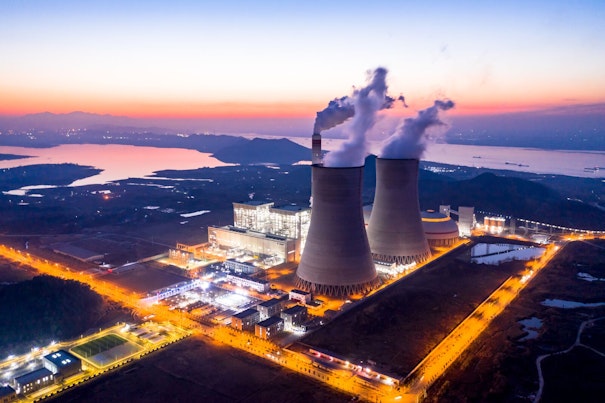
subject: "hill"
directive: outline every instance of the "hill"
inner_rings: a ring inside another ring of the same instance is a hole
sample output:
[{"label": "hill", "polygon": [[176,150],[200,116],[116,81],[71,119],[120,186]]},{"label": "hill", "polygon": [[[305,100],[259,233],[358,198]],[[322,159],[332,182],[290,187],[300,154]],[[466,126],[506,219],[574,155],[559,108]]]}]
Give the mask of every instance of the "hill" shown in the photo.
[{"label": "hill", "polygon": [[519,178],[499,176],[492,173],[484,173],[474,178],[455,182],[443,180],[426,180],[420,179],[420,203],[422,208],[435,208],[440,204],[449,204],[453,206],[468,205],[480,210],[558,225],[584,229],[601,230],[605,229],[605,211],[596,207],[563,196],[553,189],[542,184]]},{"label": "hill", "polygon": [[237,163],[245,165],[258,164],[292,164],[299,161],[306,160],[310,160],[311,155],[310,150],[287,139],[268,139],[254,138],[254,139],[238,143],[221,149],[213,154],[214,157],[224,162]]}]

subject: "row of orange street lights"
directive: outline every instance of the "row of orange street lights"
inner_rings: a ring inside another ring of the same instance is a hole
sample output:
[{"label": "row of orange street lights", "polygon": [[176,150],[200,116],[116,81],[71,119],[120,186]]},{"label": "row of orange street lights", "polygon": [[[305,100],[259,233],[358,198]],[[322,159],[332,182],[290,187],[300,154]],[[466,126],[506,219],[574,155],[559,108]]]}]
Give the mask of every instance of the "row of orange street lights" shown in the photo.
[{"label": "row of orange street lights", "polygon": [[558,251],[560,247],[553,245],[549,245],[544,254],[538,261],[528,262],[525,271],[518,276],[511,276],[485,300],[440,343],[431,351],[405,379],[406,391],[417,398],[425,394],[427,390],[465,350],[487,327],[494,317],[501,313],[526,285],[535,274],[549,263]]},{"label": "row of orange street lights", "polygon": [[279,364],[304,375],[309,376],[342,391],[356,395],[367,401],[415,401],[436,380],[488,325],[493,317],[500,313],[525,285],[532,274],[544,267],[556,253],[555,247],[551,245],[537,264],[529,265],[533,270],[528,270],[524,277],[510,277],[479,306],[430,353],[425,358],[406,379],[405,386],[389,385],[360,378],[354,372],[335,369],[322,366],[303,354],[284,349],[269,341],[258,338],[246,332],[241,332],[227,326],[211,327],[203,325],[192,319],[188,313],[170,311],[165,305],[155,305],[143,308],[139,305],[137,296],[119,287],[95,281],[90,277],[79,272],[75,272],[44,260],[38,259],[15,249],[0,245],[0,254],[12,260],[26,264],[46,274],[79,281],[88,284],[93,290],[143,314],[155,316],[155,320],[169,322],[210,337],[221,342]]}]

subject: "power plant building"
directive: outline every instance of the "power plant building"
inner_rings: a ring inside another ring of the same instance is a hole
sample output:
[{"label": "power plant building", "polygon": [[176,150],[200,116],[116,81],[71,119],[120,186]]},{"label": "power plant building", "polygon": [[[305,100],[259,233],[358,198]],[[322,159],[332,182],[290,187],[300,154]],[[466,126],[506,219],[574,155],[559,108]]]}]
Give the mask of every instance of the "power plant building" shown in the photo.
[{"label": "power plant building", "polygon": [[491,234],[501,234],[504,230],[505,222],[505,218],[501,217],[494,217],[484,216],[484,230]]},{"label": "power plant building", "polygon": [[458,213],[459,221],[458,219],[459,233],[461,237],[467,237],[471,236],[475,223],[474,207],[462,207],[462,206],[458,208]]},{"label": "power plant building", "polygon": [[208,226],[208,238],[211,245],[219,248],[231,250],[244,250],[252,254],[276,258],[284,262],[293,262],[297,261],[299,252],[299,241],[281,236],[258,232],[232,226],[220,227]]},{"label": "power plant building", "polygon": [[424,262],[432,255],[425,234],[421,219],[418,195],[418,179],[419,161],[415,159],[392,159],[376,158],[376,190],[374,202],[367,230],[368,237],[373,257],[376,261],[383,263],[405,265]]},{"label": "power plant building", "polygon": [[298,262],[306,241],[306,237],[309,226],[311,213],[309,208],[295,205],[290,205],[275,207],[273,202],[253,201],[233,202],[234,220],[234,226],[214,227],[208,227],[208,241],[215,247],[226,249],[244,250],[254,254],[274,258],[274,264],[282,262]]},{"label": "power plant building", "polygon": [[448,247],[454,245],[459,239],[459,234],[458,225],[447,215],[431,210],[421,212],[422,223],[427,241],[432,248],[439,247]]},{"label": "power plant building", "polygon": [[306,244],[296,274],[298,288],[309,292],[342,297],[357,293],[365,293],[373,288],[377,280],[377,275],[370,250],[363,219],[361,191],[362,191],[363,167],[334,168],[312,165],[312,187],[313,209]]}]

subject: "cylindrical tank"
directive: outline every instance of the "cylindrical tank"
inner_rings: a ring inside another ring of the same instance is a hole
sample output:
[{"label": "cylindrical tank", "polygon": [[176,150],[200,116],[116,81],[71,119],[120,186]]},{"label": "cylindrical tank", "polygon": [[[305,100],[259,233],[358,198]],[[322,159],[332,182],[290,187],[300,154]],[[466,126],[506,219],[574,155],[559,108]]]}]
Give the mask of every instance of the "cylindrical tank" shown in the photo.
[{"label": "cylindrical tank", "polygon": [[351,294],[368,292],[376,284],[377,276],[364,226],[361,195],[362,189],[363,167],[332,168],[314,165],[312,169],[312,193],[313,203],[310,225],[304,250],[297,271],[297,286],[313,293],[343,297]]},{"label": "cylindrical tank", "polygon": [[418,196],[418,179],[419,159],[392,159],[376,158],[376,189],[374,203],[367,232],[372,254],[375,260],[387,263],[403,264],[420,263],[428,259],[431,255],[430,249],[426,239],[421,219]]}]

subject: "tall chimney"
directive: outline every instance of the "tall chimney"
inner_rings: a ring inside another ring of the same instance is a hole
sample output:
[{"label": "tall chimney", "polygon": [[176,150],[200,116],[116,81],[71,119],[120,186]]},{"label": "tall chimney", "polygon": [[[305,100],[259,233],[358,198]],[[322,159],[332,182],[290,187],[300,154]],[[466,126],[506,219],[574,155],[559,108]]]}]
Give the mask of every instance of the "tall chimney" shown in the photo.
[{"label": "tall chimney", "polygon": [[318,165],[322,164],[322,152],[321,137],[320,133],[314,133],[312,136],[312,164],[314,165]]}]

